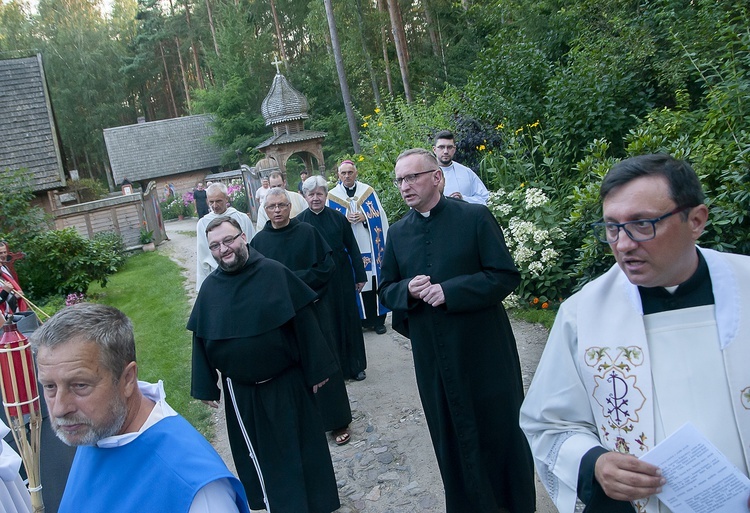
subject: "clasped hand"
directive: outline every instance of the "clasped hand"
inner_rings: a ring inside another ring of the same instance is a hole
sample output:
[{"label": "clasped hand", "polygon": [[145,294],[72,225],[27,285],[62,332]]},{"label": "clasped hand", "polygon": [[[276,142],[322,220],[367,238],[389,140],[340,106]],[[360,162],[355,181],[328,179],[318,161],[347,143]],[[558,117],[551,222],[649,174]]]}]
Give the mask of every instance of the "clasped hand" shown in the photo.
[{"label": "clasped hand", "polygon": [[429,276],[423,275],[417,275],[408,283],[408,289],[411,296],[417,299],[420,299],[434,307],[445,303],[445,297],[441,285],[437,284],[432,284]]}]

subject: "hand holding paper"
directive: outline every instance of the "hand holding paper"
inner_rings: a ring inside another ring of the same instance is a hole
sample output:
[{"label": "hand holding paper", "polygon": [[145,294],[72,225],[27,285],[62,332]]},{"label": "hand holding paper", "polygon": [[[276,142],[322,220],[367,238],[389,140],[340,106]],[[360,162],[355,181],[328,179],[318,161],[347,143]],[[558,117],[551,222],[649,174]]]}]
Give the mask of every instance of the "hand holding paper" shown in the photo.
[{"label": "hand holding paper", "polygon": [[738,470],[690,423],[686,424],[640,458],[659,467],[667,480],[657,497],[675,513],[737,513],[750,509],[750,479]]}]

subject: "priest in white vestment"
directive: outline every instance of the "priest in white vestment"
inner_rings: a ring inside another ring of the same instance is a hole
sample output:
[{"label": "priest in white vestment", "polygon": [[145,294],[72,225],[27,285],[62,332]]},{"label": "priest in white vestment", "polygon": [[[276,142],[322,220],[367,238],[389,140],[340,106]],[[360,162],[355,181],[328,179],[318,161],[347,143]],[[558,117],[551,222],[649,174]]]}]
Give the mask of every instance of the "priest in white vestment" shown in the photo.
[{"label": "priest in white vestment", "polygon": [[[750,257],[713,251],[695,246],[709,217],[699,179],[689,164],[662,154],[629,158],[612,167],[601,185],[603,221],[592,225],[596,237],[609,244],[617,264],[562,304],[521,411],[520,423],[530,442],[539,476],[561,513],[573,512],[580,501],[588,513],[646,512],[665,513],[670,511],[656,496],[667,482],[659,468],[637,459],[689,421],[746,477],[750,466]],[[741,497],[736,511],[750,510],[750,498]],[[703,503],[701,511],[715,511]]]}]

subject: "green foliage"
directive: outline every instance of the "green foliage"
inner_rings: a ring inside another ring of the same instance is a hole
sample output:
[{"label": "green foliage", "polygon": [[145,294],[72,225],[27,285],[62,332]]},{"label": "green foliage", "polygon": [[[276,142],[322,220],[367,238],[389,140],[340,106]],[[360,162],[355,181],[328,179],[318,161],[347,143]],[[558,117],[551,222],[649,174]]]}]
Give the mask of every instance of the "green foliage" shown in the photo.
[{"label": "green foliage", "polygon": [[46,215],[40,207],[30,205],[35,196],[28,180],[26,170],[22,169],[14,172],[8,170],[4,170],[4,186],[0,188],[0,238],[7,241],[13,251],[22,250],[27,242],[36,235],[39,230],[46,228]]},{"label": "green foliage", "polygon": [[514,308],[511,313],[512,317],[518,319],[531,323],[538,323],[545,327],[548,330],[552,329],[557,311],[558,310],[553,308],[543,309],[531,307],[529,308]]},{"label": "green foliage", "polygon": [[139,240],[140,243],[145,245],[151,243],[153,240],[153,230],[149,230],[148,231],[146,227],[144,227],[140,229]]},{"label": "green foliage", "polygon": [[[561,250],[567,235],[558,225],[559,220],[564,214],[559,203],[552,202],[547,193],[541,189],[522,184],[513,189],[501,189],[490,194],[488,206],[504,229],[507,246],[522,277],[521,283],[514,293],[519,303],[534,302],[542,304],[558,300],[569,293],[570,280],[565,270],[567,266]],[[511,304],[515,301],[510,299]]]},{"label": "green foliage", "polygon": [[195,208],[193,204],[185,201],[182,197],[176,197],[160,202],[160,209],[164,220],[178,219],[180,216],[185,217],[191,217],[195,216]]},{"label": "green foliage", "polygon": [[115,235],[102,235],[90,240],[83,237],[73,228],[42,232],[25,245],[26,257],[17,264],[19,274],[23,276],[29,294],[34,297],[44,297],[52,295],[65,295],[76,292],[86,293],[90,283],[96,281],[105,286],[110,275],[117,271],[124,261],[122,250],[122,241]]},{"label": "green foliage", "polygon": [[479,56],[475,68],[464,90],[469,99],[468,112],[475,117],[492,122],[503,119],[507,125],[517,127],[533,123],[544,117],[544,97],[553,67],[544,54],[536,45],[526,40],[508,42],[502,33],[491,38],[488,45]]},{"label": "green foliage", "polygon": [[233,180],[231,184],[228,186],[229,200],[231,206],[234,207],[237,211],[247,213],[249,210],[249,206],[245,189],[241,180]]},{"label": "green foliage", "polygon": [[98,180],[87,178],[68,181],[68,186],[64,189],[69,192],[76,192],[81,202],[88,202],[93,201],[107,197],[109,191],[108,190],[104,183]]}]

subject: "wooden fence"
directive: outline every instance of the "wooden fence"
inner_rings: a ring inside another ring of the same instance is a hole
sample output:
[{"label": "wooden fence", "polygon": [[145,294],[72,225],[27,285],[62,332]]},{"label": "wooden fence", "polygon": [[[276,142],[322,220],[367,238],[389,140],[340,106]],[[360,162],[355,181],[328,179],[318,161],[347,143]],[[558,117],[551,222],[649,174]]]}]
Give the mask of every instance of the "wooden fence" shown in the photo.
[{"label": "wooden fence", "polygon": [[152,196],[156,194],[155,187],[148,187],[145,196],[138,191],[132,194],[123,195],[60,208],[53,211],[55,229],[75,228],[82,236],[91,238],[98,233],[105,232],[114,232],[119,234],[122,238],[126,248],[132,249],[141,246],[140,239],[140,229],[146,227],[154,232],[154,243],[159,244],[166,236],[158,207],[158,201],[153,201]]}]

